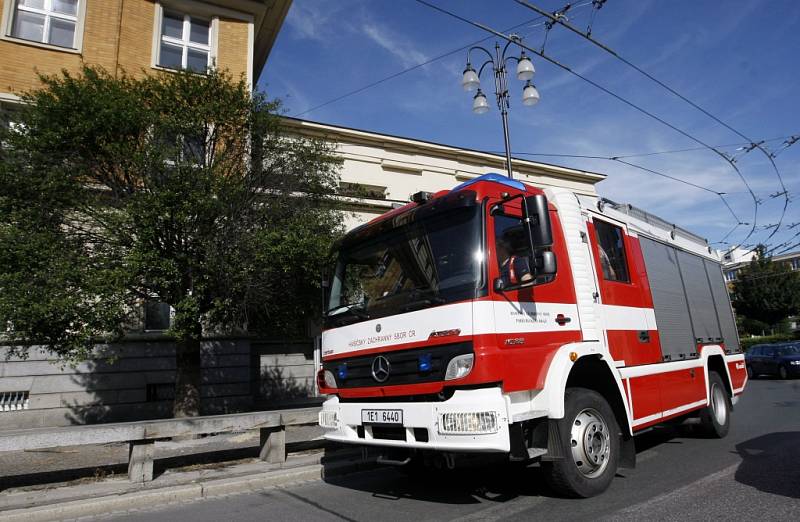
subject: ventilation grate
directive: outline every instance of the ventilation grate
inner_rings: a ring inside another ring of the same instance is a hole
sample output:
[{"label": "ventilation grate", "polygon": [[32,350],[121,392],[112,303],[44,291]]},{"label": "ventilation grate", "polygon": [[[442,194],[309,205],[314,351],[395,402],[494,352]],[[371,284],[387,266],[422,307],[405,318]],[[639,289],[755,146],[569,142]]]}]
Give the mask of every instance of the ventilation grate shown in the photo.
[{"label": "ventilation grate", "polygon": [[0,392],[0,412],[19,411],[29,409],[29,392],[25,391],[13,391],[11,392]]}]

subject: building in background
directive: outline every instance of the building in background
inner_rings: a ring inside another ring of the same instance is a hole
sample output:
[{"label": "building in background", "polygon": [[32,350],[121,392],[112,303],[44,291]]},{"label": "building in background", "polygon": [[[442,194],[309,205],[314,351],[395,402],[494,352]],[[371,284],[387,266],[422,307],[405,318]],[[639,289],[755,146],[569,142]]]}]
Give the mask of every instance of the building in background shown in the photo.
[{"label": "building in background", "polygon": [[[728,283],[730,289],[731,283],[736,281],[740,270],[748,265],[751,261],[758,256],[755,252],[739,248],[737,248],[728,252],[723,255],[723,268],[725,279]],[[800,270],[800,251],[772,256],[772,261],[778,263],[786,263],[791,270]]]},{"label": "building in background", "polygon": [[[0,122],[12,126],[22,93],[40,86],[39,74],[55,74],[63,70],[77,72],[83,64],[102,66],[112,75],[124,71],[132,75],[189,68],[201,73],[211,64],[245,78],[252,86],[260,75],[292,0],[0,0]],[[49,353],[31,348],[28,360],[4,359],[4,348],[0,344],[0,427],[5,428],[44,426],[162,417],[171,415],[175,373],[174,343],[162,333],[169,323],[169,310],[155,302],[144,305],[144,324],[118,345],[96,347],[93,357],[74,368],[58,364]],[[306,396],[305,375],[299,385],[290,376],[293,362],[310,375],[306,362],[313,357],[310,342],[300,346],[283,342],[252,342],[247,339],[217,338],[203,343],[202,408],[206,414],[252,408],[255,397],[280,400],[284,397]]]},{"label": "building in background", "polygon": [[144,71],[169,70],[185,68],[201,71],[213,64],[229,70],[235,77],[242,75],[253,85],[261,72],[292,0],[0,0],[0,107],[6,121],[13,120],[13,109],[21,93],[39,86],[38,74],[53,74],[65,69],[75,73],[83,63],[101,66],[113,74],[123,70],[134,75]]}]

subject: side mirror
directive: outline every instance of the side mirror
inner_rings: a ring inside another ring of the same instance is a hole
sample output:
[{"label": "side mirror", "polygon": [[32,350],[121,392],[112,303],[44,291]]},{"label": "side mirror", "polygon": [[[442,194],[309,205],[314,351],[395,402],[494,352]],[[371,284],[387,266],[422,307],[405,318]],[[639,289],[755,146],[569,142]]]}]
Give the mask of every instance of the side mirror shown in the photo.
[{"label": "side mirror", "polygon": [[557,263],[555,254],[551,251],[544,251],[535,256],[535,272],[537,276],[552,275],[557,272]]},{"label": "side mirror", "polygon": [[530,236],[531,247],[534,251],[538,249],[550,247],[553,243],[552,232],[547,199],[544,195],[538,194],[524,198],[524,209],[527,225],[526,229]]}]

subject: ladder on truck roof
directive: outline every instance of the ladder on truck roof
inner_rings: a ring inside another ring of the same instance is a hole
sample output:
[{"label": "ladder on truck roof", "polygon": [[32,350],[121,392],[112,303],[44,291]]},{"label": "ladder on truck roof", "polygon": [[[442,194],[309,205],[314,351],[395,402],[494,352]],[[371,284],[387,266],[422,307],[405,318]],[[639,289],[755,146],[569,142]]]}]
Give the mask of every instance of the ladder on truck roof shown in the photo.
[{"label": "ladder on truck roof", "polygon": [[655,215],[630,204],[619,203],[606,198],[600,198],[599,203],[601,210],[603,206],[608,206],[617,211],[661,229],[666,232],[670,233],[673,239],[677,236],[683,237],[685,239],[696,242],[704,246],[708,246],[708,240],[681,227],[667,221]]}]

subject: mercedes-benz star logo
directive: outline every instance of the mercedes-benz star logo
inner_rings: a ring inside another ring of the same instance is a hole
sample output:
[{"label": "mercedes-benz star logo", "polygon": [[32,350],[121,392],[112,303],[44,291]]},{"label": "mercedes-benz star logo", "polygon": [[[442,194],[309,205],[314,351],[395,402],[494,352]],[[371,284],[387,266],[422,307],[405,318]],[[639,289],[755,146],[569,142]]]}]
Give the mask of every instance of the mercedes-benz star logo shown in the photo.
[{"label": "mercedes-benz star logo", "polygon": [[381,383],[385,382],[388,378],[390,374],[390,364],[388,360],[383,356],[378,356],[373,360],[371,368],[373,378],[378,382]]},{"label": "mercedes-benz star logo", "polygon": [[377,324],[375,328],[376,332],[380,332],[382,328],[381,325],[382,324]]}]

